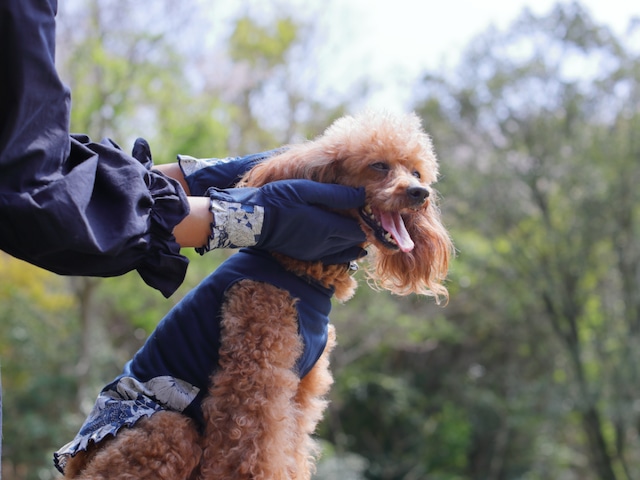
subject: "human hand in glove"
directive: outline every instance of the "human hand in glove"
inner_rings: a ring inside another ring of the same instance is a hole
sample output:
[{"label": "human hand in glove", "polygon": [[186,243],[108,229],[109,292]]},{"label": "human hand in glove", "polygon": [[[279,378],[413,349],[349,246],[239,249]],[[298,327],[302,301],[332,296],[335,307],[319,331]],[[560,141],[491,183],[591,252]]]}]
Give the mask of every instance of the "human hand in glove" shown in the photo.
[{"label": "human hand in glove", "polygon": [[319,260],[326,264],[345,263],[363,256],[365,252],[359,245],[365,241],[365,235],[356,220],[326,209],[346,210],[363,206],[365,199],[364,190],[338,185],[324,184],[307,180],[284,180],[270,183],[258,188],[248,187],[224,190],[211,187],[207,192],[211,201],[210,207],[213,215],[212,231],[207,244],[198,250],[201,254],[215,248],[253,247],[277,252],[302,260]]}]

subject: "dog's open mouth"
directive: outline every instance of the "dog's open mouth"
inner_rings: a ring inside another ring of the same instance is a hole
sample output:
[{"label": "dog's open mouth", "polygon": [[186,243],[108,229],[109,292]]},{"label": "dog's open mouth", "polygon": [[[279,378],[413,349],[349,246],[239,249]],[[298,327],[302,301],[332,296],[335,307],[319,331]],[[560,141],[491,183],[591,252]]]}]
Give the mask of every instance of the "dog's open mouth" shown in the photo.
[{"label": "dog's open mouth", "polygon": [[374,210],[370,205],[365,205],[360,211],[360,215],[364,222],[372,229],[377,240],[381,242],[386,248],[400,250],[403,252],[408,252],[412,251],[414,247],[414,243],[409,234],[400,213],[396,212],[385,212]]}]

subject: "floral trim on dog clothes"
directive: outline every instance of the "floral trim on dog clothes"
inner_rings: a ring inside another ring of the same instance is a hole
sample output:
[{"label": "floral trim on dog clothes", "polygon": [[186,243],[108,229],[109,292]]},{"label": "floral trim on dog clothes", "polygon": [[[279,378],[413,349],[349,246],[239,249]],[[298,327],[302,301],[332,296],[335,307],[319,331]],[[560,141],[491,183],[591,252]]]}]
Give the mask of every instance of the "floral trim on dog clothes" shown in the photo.
[{"label": "floral trim on dog clothes", "polygon": [[124,426],[130,427],[143,418],[163,410],[182,412],[195,420],[200,427],[204,424],[200,403],[208,391],[210,374],[216,369],[220,344],[221,311],[226,291],[237,282],[245,279],[270,283],[289,292],[292,298],[300,299],[296,303],[298,314],[298,329],[304,344],[304,350],[296,365],[296,370],[301,378],[307,374],[322,354],[327,343],[332,290],[310,282],[287,271],[268,253],[253,249],[242,249],[227,260],[180,301],[162,320],[143,346],[125,366],[122,374],[102,390],[91,412],[74,439],[53,454],[55,466],[63,473],[68,458],[86,449],[90,441],[97,443],[109,435],[115,435]]}]

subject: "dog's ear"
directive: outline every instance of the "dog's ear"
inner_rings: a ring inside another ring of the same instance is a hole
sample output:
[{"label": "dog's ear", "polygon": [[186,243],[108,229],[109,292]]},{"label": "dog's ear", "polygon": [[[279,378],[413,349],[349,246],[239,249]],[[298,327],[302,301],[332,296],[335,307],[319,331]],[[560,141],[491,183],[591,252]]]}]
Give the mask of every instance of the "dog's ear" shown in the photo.
[{"label": "dog's ear", "polygon": [[306,179],[326,183],[335,183],[336,175],[335,169],[330,167],[337,159],[319,145],[316,141],[310,141],[302,144],[289,146],[283,153],[276,155],[257,165],[244,176],[239,185],[257,187],[273,181],[289,179]]}]

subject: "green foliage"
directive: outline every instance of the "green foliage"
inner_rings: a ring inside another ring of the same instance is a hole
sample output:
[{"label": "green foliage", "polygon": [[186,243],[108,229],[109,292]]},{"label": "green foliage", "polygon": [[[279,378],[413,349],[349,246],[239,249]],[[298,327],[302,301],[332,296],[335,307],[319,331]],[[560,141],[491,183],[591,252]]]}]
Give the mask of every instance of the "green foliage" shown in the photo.
[{"label": "green foliage", "polygon": [[[157,163],[174,162],[176,153],[188,153],[195,156],[222,156],[226,154],[228,128],[219,120],[230,109],[217,96],[195,91],[189,76],[188,59],[179,50],[179,40],[184,36],[168,34],[172,28],[181,30],[183,13],[171,2],[162,2],[149,6],[136,6],[121,0],[92,0],[88,5],[78,10],[75,17],[69,19],[73,26],[61,22],[62,39],[71,38],[62,44],[63,74],[72,91],[73,105],[71,119],[71,129],[97,138],[108,137],[125,140],[124,149],[138,136],[147,137],[152,147],[152,152]],[[147,21],[159,14],[158,24],[141,28],[140,13]],[[74,28],[73,34],[66,34],[68,28]],[[113,16],[113,10],[120,11],[121,15]]]},{"label": "green foliage", "polygon": [[243,17],[238,20],[234,31],[230,39],[230,52],[232,59],[242,62],[247,62],[254,68],[259,68],[266,71],[283,63],[283,57],[291,47],[298,37],[298,24],[291,18],[278,18],[273,25],[263,26],[250,17]]},{"label": "green foliage", "polygon": [[65,281],[61,278],[0,253],[0,354],[2,373],[2,397],[4,422],[3,435],[3,468],[6,478],[12,478],[12,472],[26,471],[25,479],[48,478],[45,473],[51,470],[51,454],[61,438],[69,437],[72,432],[69,423],[68,407],[75,400],[74,354],[77,350],[77,319],[75,315],[73,298],[67,293]]}]

